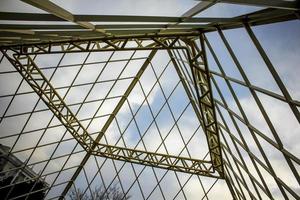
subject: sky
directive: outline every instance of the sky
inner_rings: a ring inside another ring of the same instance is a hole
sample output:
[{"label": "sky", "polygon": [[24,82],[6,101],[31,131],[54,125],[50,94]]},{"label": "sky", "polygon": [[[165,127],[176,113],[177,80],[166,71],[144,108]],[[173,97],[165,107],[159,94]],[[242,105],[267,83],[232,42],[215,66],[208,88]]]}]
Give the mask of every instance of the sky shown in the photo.
[{"label": "sky", "polygon": [[[101,142],[123,146],[164,153],[168,152],[173,155],[190,156],[202,159],[208,151],[205,137],[182,86],[166,51],[159,51],[147,69],[110,126]],[[65,97],[66,104],[75,104],[83,101],[89,90],[91,91],[87,98],[87,102],[78,112],[79,104],[70,107],[79,119],[97,116],[94,120],[87,120],[83,123],[91,134],[100,130],[127,87],[150,52],[146,51],[137,52],[127,51],[128,52],[84,53],[63,55],[59,54],[39,56],[34,60],[55,87],[67,86],[58,90],[59,94]],[[32,115],[26,125],[29,113],[19,117],[12,116],[18,113],[29,112],[34,108],[38,98],[34,93],[16,96],[6,114],[10,118],[4,118],[0,123],[0,142],[9,146],[18,138],[12,134],[37,130],[23,135],[19,138],[14,150],[20,159],[26,160],[33,150],[22,151],[40,144],[39,148],[35,150],[28,162],[32,163],[48,159],[52,153],[57,159],[36,164],[32,167],[37,173],[45,167],[43,174],[50,173],[46,178],[47,182],[61,183],[69,179],[74,172],[74,168],[63,171],[58,177],[57,171],[63,167],[63,163],[68,159],[65,169],[78,165],[85,154],[72,138],[60,124],[46,108],[41,100],[35,109],[41,111]],[[126,190],[134,183],[129,193],[135,199],[142,199],[139,183],[143,189],[143,194],[146,198],[153,191],[149,199],[162,199],[161,189],[166,199],[172,199],[181,186],[190,178],[188,174],[169,172],[164,176],[166,170],[147,168],[141,173],[143,166],[127,164],[117,161],[113,162],[99,157],[91,156],[75,182],[77,188],[86,188],[87,184],[85,173],[90,182],[95,177],[91,187],[110,183],[116,174],[116,169],[123,168],[114,183]],[[299,20],[255,27],[252,29],[258,38],[294,100],[300,101],[300,87],[298,83],[300,56],[300,41],[297,37],[300,33]],[[164,1],[90,1],[88,5],[74,0],[66,2],[52,1],[75,14],[98,14],[179,16],[197,3],[197,1],[170,0]],[[235,30],[226,30],[224,33],[238,59],[250,82],[254,85],[282,95],[266,66],[244,29],[240,28]],[[286,103],[267,96],[261,93],[257,93],[276,130],[279,134],[285,148],[299,158],[298,136],[300,132],[299,123]],[[236,84],[232,84],[249,121],[254,127],[268,136],[271,140],[275,140],[257,105],[248,89]],[[261,138],[259,138],[277,176],[300,195],[299,185],[287,165],[280,151],[276,150]],[[226,74],[241,81],[242,77],[217,33],[206,34]],[[22,78],[16,73],[2,74],[0,76],[0,116],[2,116],[11,98],[4,96],[15,92]],[[201,177],[192,176],[184,187],[184,193],[179,193],[176,199],[197,199],[202,195],[201,182],[207,192],[216,179]],[[262,8],[220,4],[196,16],[203,17],[230,17],[258,10]],[[1,11],[44,12],[18,1],[6,1],[1,2]],[[220,179],[208,194],[208,199],[230,199],[230,194],[225,182]],[[242,116],[223,78],[214,76],[230,109]],[[239,127],[252,152],[259,158],[263,159],[247,127],[239,122]],[[273,178],[262,170],[262,174],[266,178],[272,192],[277,199],[283,199]],[[232,133],[240,138],[227,112],[220,108]],[[212,71],[221,72],[207,49],[209,67]],[[1,63],[0,73],[14,70],[5,58]],[[50,198],[59,194],[65,185],[60,185],[51,189],[47,196]],[[247,153],[243,152],[249,170],[259,180]],[[95,81],[100,82],[93,87],[91,85],[80,86],[67,90],[71,84],[91,83]],[[23,83],[18,93],[32,91],[26,83]],[[56,144],[50,145],[46,144],[59,141],[62,137],[66,140],[55,149]],[[52,127],[44,133],[38,129],[46,127],[49,122]],[[95,170],[103,163],[101,171],[104,181]],[[214,98],[222,101],[213,85]],[[139,142],[140,136],[145,133],[144,143]],[[119,77],[124,79],[115,83],[110,81]],[[160,188],[155,187],[157,180],[161,179]],[[139,182],[135,182],[135,176],[140,173]],[[183,146],[192,137],[186,150]],[[123,140],[119,140],[120,132],[124,133]],[[108,100],[93,102],[108,97],[113,97]],[[163,146],[160,134],[166,139]],[[81,71],[79,63],[86,63]],[[105,63],[108,59],[120,61]],[[46,69],[57,65],[65,67]],[[68,158],[74,148],[76,153]],[[78,78],[73,82],[74,77],[79,72]],[[170,96],[168,104],[163,103]],[[132,113],[137,113],[133,121]],[[129,57],[135,58],[127,63]],[[112,92],[106,95],[112,86]],[[179,119],[176,127],[174,121]],[[153,116],[158,118],[153,122]],[[252,185],[247,178],[247,184]],[[143,102],[148,93],[149,97]],[[159,76],[159,83],[155,82]],[[217,118],[221,121],[219,113]],[[299,165],[295,164],[299,171]],[[180,133],[184,135],[182,139]]]}]

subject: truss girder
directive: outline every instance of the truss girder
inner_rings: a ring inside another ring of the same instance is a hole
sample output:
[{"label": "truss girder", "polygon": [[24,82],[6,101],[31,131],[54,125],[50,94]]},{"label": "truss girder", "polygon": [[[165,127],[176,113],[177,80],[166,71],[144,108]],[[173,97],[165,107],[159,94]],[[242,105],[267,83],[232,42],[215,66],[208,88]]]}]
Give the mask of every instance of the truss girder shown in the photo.
[{"label": "truss girder", "polygon": [[133,163],[145,165],[155,167],[181,172],[193,174],[219,178],[219,176],[213,173],[211,162],[209,161],[193,159],[185,157],[180,157],[169,155],[157,153],[138,150],[101,144],[91,154],[95,155],[122,161],[132,162]]},{"label": "truss girder", "polygon": [[208,140],[209,147],[212,160],[214,166],[217,171],[223,176],[222,160],[221,153],[220,142],[218,132],[218,128],[216,118],[215,108],[213,98],[211,87],[209,71],[206,59],[205,47],[204,44],[203,37],[201,34],[200,39],[201,47],[201,51],[196,48],[195,42],[193,42],[192,59],[192,68],[194,71],[193,76],[196,84],[195,85],[198,97],[200,109],[203,121],[203,128],[205,133]]},{"label": "truss girder", "polygon": [[[196,36],[199,34],[198,32],[193,34],[177,34],[165,36],[155,36],[155,35],[147,37],[129,37],[131,36],[123,37],[101,38],[97,38],[85,40],[81,40],[56,42],[29,44],[10,46],[10,49],[19,54],[37,54],[60,53],[85,52],[102,51],[107,51],[138,50],[142,50],[165,49],[186,49],[186,47],[178,45],[176,42],[181,39],[182,36],[184,38]],[[165,44],[167,40],[170,44]]]},{"label": "truss girder", "polygon": [[[191,102],[196,102],[198,108],[194,108],[195,112],[199,112],[200,117],[198,117],[201,124],[204,132],[206,136],[209,147],[209,151],[214,168],[218,171],[221,177],[223,176],[222,160],[219,136],[214,103],[212,93],[210,82],[210,78],[209,71],[206,59],[206,55],[203,42],[203,38],[201,34],[200,39],[200,47],[198,47],[194,40],[185,41],[188,45],[188,53],[187,58],[188,58],[191,71],[191,75],[193,78],[192,84],[195,89],[197,95],[195,100],[191,95],[188,95]],[[183,83],[188,84],[186,83],[187,77],[185,77],[180,73],[180,69],[176,71],[181,74],[178,75],[183,79]],[[185,89],[188,94],[192,94],[192,91],[187,91],[189,87],[185,87]]]},{"label": "truss girder", "polygon": [[58,93],[57,93],[55,89],[43,74],[38,67],[34,62],[30,56],[26,55],[25,56],[15,55],[11,58],[6,52],[2,51],[2,52],[7,58],[10,62],[39,96],[53,113],[72,135],[83,148],[83,149],[88,150],[91,145],[93,144],[93,140],[77,118],[65,103]]}]

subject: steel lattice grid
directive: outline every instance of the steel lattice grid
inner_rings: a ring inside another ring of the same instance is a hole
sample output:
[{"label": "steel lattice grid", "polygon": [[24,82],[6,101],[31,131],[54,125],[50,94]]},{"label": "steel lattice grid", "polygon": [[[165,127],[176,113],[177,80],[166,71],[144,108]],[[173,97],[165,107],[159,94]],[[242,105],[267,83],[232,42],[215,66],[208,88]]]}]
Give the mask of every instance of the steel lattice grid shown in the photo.
[{"label": "steel lattice grid", "polygon": [[[296,66],[299,40],[295,39],[293,42],[278,35],[272,36],[276,31],[290,38],[297,38],[299,21],[292,21],[260,26],[252,26],[261,24],[294,19],[297,14],[285,10],[267,9],[255,15],[249,15],[249,23],[238,21],[229,22],[223,21],[218,25],[213,23],[209,26],[196,25],[206,33],[203,41],[205,45],[221,141],[225,171],[225,180],[233,199],[299,199],[299,156],[297,146],[299,130],[299,89],[295,83],[298,70]],[[193,199],[190,189],[195,187],[197,199],[213,199],[223,197],[224,180],[186,174],[132,164],[91,155],[84,166],[78,166],[86,151],[81,148],[42,102],[37,104],[38,112],[32,109],[39,100],[37,96],[2,55],[1,62],[1,79],[3,94],[0,99],[2,104],[1,131],[8,129],[13,130],[8,136],[1,136],[1,143],[14,147],[10,151],[22,158],[26,166],[31,166],[37,171],[48,162],[53,166],[61,161],[60,166],[55,170],[46,169],[41,171],[41,176],[45,176],[47,170],[49,170],[49,177],[50,189],[47,194],[49,199],[64,194],[77,187],[89,194],[98,181],[106,188],[116,184],[124,194],[128,192],[134,198],[147,199],[148,197],[156,199]],[[176,123],[176,117],[185,116],[187,111],[178,112],[176,106],[171,106],[174,95],[170,90],[170,101],[159,81],[169,82],[177,77],[179,85],[173,84],[176,92],[178,86],[185,93],[183,86],[190,88],[192,96],[196,97],[192,79],[186,80],[177,76],[159,78],[159,73],[155,74],[155,69],[162,67],[175,69],[179,69],[188,78],[188,59],[182,50],[160,51],[163,55],[164,64],[150,62],[147,69],[156,83],[160,96],[165,103],[164,110],[157,113],[167,112],[173,126],[180,130],[180,120]],[[87,68],[88,64],[82,64],[89,53],[66,53],[66,55],[60,54],[31,56],[32,59],[37,60],[44,74],[49,78],[58,70],[63,78],[64,70],[74,76],[79,68]],[[158,124],[162,121],[156,119],[151,107],[151,98],[147,97],[148,85],[140,80],[135,87],[144,102],[140,106],[140,110],[127,98],[125,104],[127,114],[126,118],[130,120],[137,137],[140,138],[145,128],[139,117],[139,112],[149,117],[147,124],[153,123],[157,131],[156,135],[162,138]],[[106,130],[116,137],[111,138],[105,134],[101,142],[114,142],[121,146],[128,145],[129,138],[124,137],[130,132],[125,130],[122,115],[118,112],[112,123],[113,130]],[[107,98],[91,99],[83,105],[80,99],[77,103],[72,102],[76,95],[66,101],[74,113],[79,106],[89,107],[89,104],[106,103],[113,105],[114,100],[122,98],[118,95]],[[76,77],[65,80],[54,75],[56,88],[62,96],[69,90],[75,92],[76,88],[89,87],[95,83],[80,83],[75,86],[62,85],[67,82],[71,83]],[[140,57],[132,58],[130,54],[117,61],[110,61],[110,53],[102,60],[93,64],[104,65],[108,63],[122,63],[145,60],[149,57],[149,51]],[[52,155],[42,163],[40,159],[25,160],[32,149],[36,152],[32,156],[40,156],[47,147],[59,145],[61,149],[49,148]],[[86,118],[85,127],[89,122],[97,121],[98,129],[108,117],[108,115]],[[134,79],[134,75],[122,78],[115,78],[97,84],[111,84],[115,81],[124,83]],[[179,132],[179,139],[183,144],[184,153],[187,157],[193,148],[184,148],[187,137]],[[191,105],[193,101],[186,96],[186,109],[193,115],[192,119],[198,120]],[[17,144],[29,139],[32,144],[29,148],[14,146],[14,142],[19,137]],[[61,65],[59,59],[69,55],[68,61],[81,60],[70,65]],[[148,146],[149,139],[142,139],[137,148],[142,149]],[[199,121],[195,128],[195,135],[204,136]],[[43,141],[42,135],[51,135],[60,133],[61,138],[55,139],[49,137]],[[38,38],[40,33],[36,35],[26,35],[23,40],[30,43],[32,37]],[[172,195],[168,190],[168,186],[175,182],[177,186]],[[124,181],[129,177],[133,178],[133,189]],[[112,31],[112,33],[131,34],[131,31]],[[72,179],[72,175],[77,169],[81,169],[79,175]],[[285,48],[282,41],[277,47],[276,42],[281,40],[291,46]],[[170,145],[162,144],[161,151],[165,152]],[[70,157],[69,166],[62,168],[66,161],[66,157]],[[65,32],[67,34],[81,36],[81,32]],[[98,26],[105,29],[115,28],[105,24]],[[44,142],[40,147],[35,144],[33,140]],[[152,177],[151,186],[147,186],[148,178]],[[20,36],[21,34],[9,31],[10,35]],[[201,42],[196,39],[197,47],[201,49]],[[284,71],[282,66],[288,66],[291,71]],[[203,158],[207,150],[198,152]],[[103,177],[103,174],[113,174],[113,177]],[[100,171],[102,163],[107,172]],[[270,39],[266,38],[263,32],[270,34]],[[150,25],[161,30],[160,25]],[[208,144],[203,144],[200,149],[206,148]],[[47,124],[51,118],[53,118],[52,124]],[[9,28],[21,28],[17,25]],[[259,19],[266,14],[266,19]],[[48,40],[43,35],[41,40]],[[294,55],[289,49],[294,48]],[[25,124],[28,119],[32,124]],[[131,176],[127,175],[126,171],[131,172]],[[2,37],[8,37],[6,32]],[[126,169],[120,169],[123,164]],[[275,18],[269,17],[268,12]],[[194,26],[185,24],[189,28]],[[87,36],[94,36],[94,32]],[[14,38],[16,42],[22,40]],[[42,120],[45,116],[49,120]],[[18,127],[20,132],[14,131]],[[204,137],[199,141],[206,141]],[[146,27],[137,25],[142,29]],[[53,183],[56,179],[57,186]],[[100,53],[102,57],[106,53]],[[57,61],[52,65],[48,64]],[[166,178],[162,175],[166,173]]]}]

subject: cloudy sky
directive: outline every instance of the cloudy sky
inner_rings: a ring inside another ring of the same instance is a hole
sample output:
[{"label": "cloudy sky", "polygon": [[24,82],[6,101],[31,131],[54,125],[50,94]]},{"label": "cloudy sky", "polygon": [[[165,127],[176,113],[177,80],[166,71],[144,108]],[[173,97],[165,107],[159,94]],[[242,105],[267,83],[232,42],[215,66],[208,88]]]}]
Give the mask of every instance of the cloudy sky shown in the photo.
[{"label": "cloudy sky", "polygon": [[[173,65],[166,51],[158,51],[147,69],[110,126],[101,142],[134,148],[202,159],[208,151],[206,139]],[[34,170],[43,174],[49,184],[58,185],[50,190],[47,197],[50,198],[59,195],[81,161],[85,153],[72,137],[35,94],[14,70],[7,60],[2,59],[0,73],[0,143],[10,146],[14,145],[13,152],[22,160],[32,164]],[[42,55],[36,57],[35,61],[72,110],[91,134],[99,132],[149,53],[149,51],[110,52]],[[137,199],[197,199],[209,190],[205,199],[230,199],[230,194],[225,182],[221,179],[215,184],[215,179],[165,171],[117,161],[106,160],[99,157],[91,156],[74,184],[78,188],[85,190],[88,184],[93,188],[103,185],[116,184],[123,191]],[[298,83],[300,56],[300,41],[298,37],[300,33],[299,20],[255,27],[254,31],[294,100],[300,100],[300,87]],[[111,1],[107,0],[83,2],[75,0],[71,1],[52,1],[75,14],[179,16],[198,3],[197,1],[172,0],[160,1]],[[242,29],[224,31],[225,36],[252,84],[281,95],[280,90],[246,32]],[[299,138],[300,130],[299,123],[286,103],[275,99],[261,93],[257,93],[285,148],[297,157],[300,157]],[[248,88],[232,83],[234,89],[246,114],[250,124],[274,141],[275,140]],[[265,152],[269,158],[277,176],[300,196],[299,184],[290,170],[281,153],[261,138],[259,138]],[[214,32],[206,35],[227,75],[242,81],[241,75],[218,34]],[[219,4],[196,16],[199,17],[230,17],[262,9],[257,7],[251,7],[223,4]],[[44,12],[18,1],[1,1],[0,11],[16,12]],[[242,116],[223,78],[214,77],[230,109]],[[247,127],[239,122],[239,127],[251,150],[259,159],[263,159]],[[274,196],[279,199],[283,198],[273,178],[266,171],[261,170]],[[224,117],[232,133],[239,138],[237,131],[227,111],[220,106],[221,113]],[[220,73],[220,69],[207,49],[209,66],[212,71]],[[242,152],[248,168],[254,177],[259,178],[246,152]],[[17,90],[18,94],[7,109],[13,93]],[[214,86],[214,96],[217,100],[222,101]],[[82,107],[80,103],[84,101],[88,101]],[[295,163],[296,169],[300,170],[299,165]],[[219,112],[218,119],[223,123]],[[245,183],[252,185],[247,178]],[[30,114],[33,109],[38,112]],[[25,113],[19,116],[14,116],[19,113]],[[92,82],[98,82],[93,87]],[[124,138],[119,138],[122,132]],[[230,148],[235,149],[230,142]],[[70,85],[77,86],[70,89]],[[15,133],[22,133],[20,137]],[[227,134],[226,139],[231,140]],[[40,148],[33,149],[36,145]],[[143,134],[143,140],[139,140]],[[44,131],[47,126],[51,127]]]}]

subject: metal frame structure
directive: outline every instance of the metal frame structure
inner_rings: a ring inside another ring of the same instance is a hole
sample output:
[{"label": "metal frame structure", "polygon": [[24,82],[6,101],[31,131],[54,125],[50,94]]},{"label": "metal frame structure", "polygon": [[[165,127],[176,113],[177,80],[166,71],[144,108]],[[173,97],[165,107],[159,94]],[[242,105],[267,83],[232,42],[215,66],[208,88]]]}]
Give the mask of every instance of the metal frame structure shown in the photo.
[{"label": "metal frame structure", "polygon": [[[16,137],[9,155],[32,150],[29,158],[24,162],[24,166],[33,166],[41,162],[29,164],[29,160],[36,150],[49,144],[39,145],[48,128],[64,126],[65,130],[62,139],[53,143],[56,147],[49,159],[40,163],[47,162],[37,179],[53,175],[44,171],[51,161],[59,158],[54,156],[59,145],[67,141],[77,140],[74,148],[69,154],[60,157],[68,157],[48,188],[44,188],[47,198],[53,188],[58,187],[63,188],[59,195],[55,195],[49,199],[65,199],[78,178],[82,173],[88,184],[83,193],[91,193],[91,184],[99,174],[104,184],[105,182],[101,171],[107,160],[111,161],[116,174],[108,186],[103,186],[107,189],[117,180],[121,182],[120,174],[125,164],[129,164],[134,172],[135,180],[127,190],[120,184],[125,199],[133,186],[137,183],[143,199],[148,199],[158,187],[163,199],[167,199],[161,187],[161,182],[166,174],[170,171],[174,173],[180,189],[172,199],[181,198],[187,199],[184,188],[193,176],[197,177],[204,193],[203,199],[209,199],[208,195],[218,180],[224,180],[233,199],[276,199],[275,190],[282,199],[300,199],[299,191],[278,175],[278,171],[268,156],[265,145],[279,152],[296,182],[300,186],[299,166],[300,160],[283,145],[282,137],[275,127],[260,98],[260,94],[276,99],[288,106],[296,120],[300,125],[300,102],[292,97],[261,44],[252,30],[253,26],[263,25],[299,19],[299,1],[264,0],[248,1],[233,0],[225,1],[203,0],[179,17],[136,16],[74,15],[51,1],[21,0],[49,14],[14,13],[0,12],[0,20],[15,21],[65,21],[75,23],[71,25],[51,25],[6,23],[0,25],[0,34],[1,62],[7,60],[14,70],[0,72],[0,76],[17,72],[23,78],[14,93],[1,95],[0,99],[11,98],[0,119],[0,124],[7,119],[26,115],[30,115],[20,133],[0,137],[3,141]],[[103,71],[94,82],[76,85],[75,81],[91,53],[113,53],[104,64],[106,68],[115,52],[134,52],[129,59],[122,60],[127,62],[120,74],[114,81],[113,85],[122,79],[121,75],[131,61],[135,59],[133,54],[140,51],[150,52],[134,76],[123,78],[131,81],[124,93],[118,97],[108,97],[109,92],[103,100],[91,100],[90,102],[104,101],[115,98],[119,101],[106,119],[102,128],[94,133],[89,130],[90,122],[86,125],[85,121],[93,120],[100,117],[96,115],[102,103],[92,118],[86,119],[80,118],[78,112],[87,102],[88,97]],[[250,82],[249,77],[225,36],[224,31],[239,28],[245,30],[280,90],[281,94],[257,86]],[[177,128],[189,156],[173,155],[168,152],[164,143],[170,132],[163,138],[156,119],[163,108],[155,115],[149,104],[148,96],[153,89],[147,94],[141,83],[141,78],[147,69],[153,70],[157,85],[162,91],[166,106],[169,110],[174,121],[173,127]],[[149,107],[153,119],[151,123],[157,127],[162,143],[156,151],[148,151],[143,139],[146,133],[142,133],[135,117],[144,103]],[[60,66],[63,57],[68,54],[87,54],[70,86],[57,86],[51,81],[57,69],[72,67],[72,65]],[[251,123],[234,88],[234,83],[248,89],[271,133],[271,137]],[[256,6],[263,8],[258,11],[231,18],[206,18],[194,16],[220,3]],[[127,103],[132,117],[131,121],[136,125],[143,149],[127,147],[123,137],[128,127],[122,133],[117,117],[119,112]],[[238,79],[227,75],[211,43],[207,37],[208,33],[217,33],[242,79]],[[190,105],[199,125],[189,141],[185,141],[177,122]],[[7,114],[17,96],[35,93],[39,98],[32,111]],[[193,157],[188,149],[189,142],[198,130],[201,128],[206,138],[208,152],[203,159]],[[169,99],[180,83],[189,102],[184,111],[176,118],[169,103]],[[179,82],[168,97],[165,93],[160,82],[163,73],[170,63],[176,71]],[[25,127],[34,113],[49,111],[54,115],[46,127],[27,131]],[[70,89],[86,85],[93,85],[82,102],[73,104],[65,101]],[[15,149],[20,137],[41,130],[43,133],[35,147],[19,150]],[[145,169],[151,169],[155,177],[156,185],[147,197],[144,193],[139,178]],[[152,61],[158,52],[166,52],[169,60],[161,75],[156,75]],[[140,86],[145,99],[135,113],[130,105],[129,98],[133,90]],[[36,59],[48,55],[63,55],[57,66],[47,68],[39,65]],[[116,123],[121,136],[115,145],[108,144],[106,136],[112,123]],[[222,79],[238,109],[232,109],[217,79]],[[74,166],[65,168],[69,159],[74,155],[84,153],[80,163]],[[92,179],[88,176],[86,167],[91,159],[95,159],[95,174]],[[74,170],[69,180],[55,184],[63,171]],[[216,180],[207,191],[203,185],[201,177],[207,177]],[[210,54],[217,66],[218,71],[211,70],[207,54]],[[18,91],[25,82],[31,87],[31,91]],[[183,183],[180,177],[182,171],[190,177]],[[157,168],[165,170],[162,177],[158,179]],[[94,25],[93,22],[111,22],[111,24]],[[41,100],[45,108],[38,110],[37,106]],[[54,118],[58,119],[61,124],[51,125]],[[158,153],[160,146],[164,146],[166,153]],[[55,70],[51,76],[46,75],[46,70]],[[145,166],[139,173],[136,169],[137,165]],[[23,196],[27,199],[30,193],[39,192],[32,190]],[[68,90],[64,95],[59,92],[62,88]],[[64,139],[65,134],[71,134],[72,138]],[[3,187],[14,187],[18,182]],[[105,159],[100,166],[98,158]],[[78,111],[74,110],[72,106],[79,106]],[[119,160],[124,164],[117,167]],[[125,146],[118,146],[120,140]],[[4,199],[10,199],[10,192]],[[246,129],[250,136],[245,136]],[[250,137],[253,144],[248,143]]]}]

